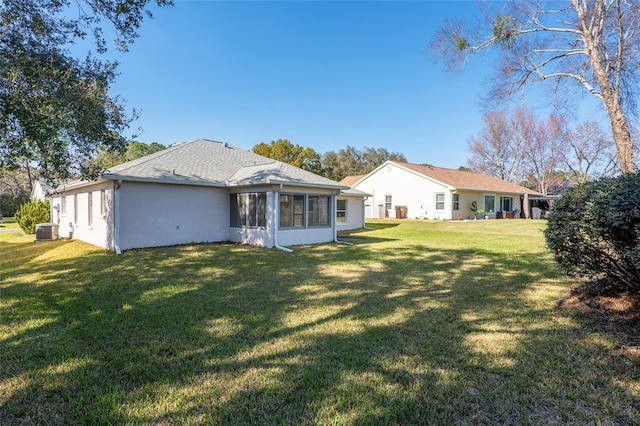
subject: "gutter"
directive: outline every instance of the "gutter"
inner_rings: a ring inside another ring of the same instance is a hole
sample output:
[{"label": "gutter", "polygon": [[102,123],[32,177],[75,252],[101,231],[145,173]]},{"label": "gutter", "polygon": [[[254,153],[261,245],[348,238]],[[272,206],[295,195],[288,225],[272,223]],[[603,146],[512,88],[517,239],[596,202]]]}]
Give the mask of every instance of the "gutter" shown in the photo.
[{"label": "gutter", "polygon": [[274,247],[278,249],[290,253],[294,251],[286,247],[280,246],[277,239],[279,226],[279,196],[280,192],[283,188],[283,183],[279,183],[279,188],[274,191],[275,197],[275,205],[274,212],[275,210],[274,227]]},{"label": "gutter", "polygon": [[114,232],[114,248],[117,255],[121,255],[121,250],[119,246],[119,233],[120,217],[119,208],[120,204],[119,197],[119,190],[122,185],[122,180],[114,181]]}]

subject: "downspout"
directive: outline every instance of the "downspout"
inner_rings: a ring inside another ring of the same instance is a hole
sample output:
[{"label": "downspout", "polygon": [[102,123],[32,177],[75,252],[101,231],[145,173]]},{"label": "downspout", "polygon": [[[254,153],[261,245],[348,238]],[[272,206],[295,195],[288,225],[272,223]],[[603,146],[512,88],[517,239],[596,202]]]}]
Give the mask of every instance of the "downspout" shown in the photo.
[{"label": "downspout", "polygon": [[279,184],[279,188],[274,191],[275,196],[274,199],[275,204],[274,213],[275,211],[274,218],[274,238],[273,236],[274,243],[274,247],[281,250],[290,253],[294,250],[278,245],[278,239],[277,239],[279,227],[279,196],[280,192],[283,188],[283,183]]},{"label": "downspout", "polygon": [[[338,240],[337,235],[337,225],[336,214],[334,213],[333,218],[332,224],[333,230],[333,234],[334,238],[333,239],[335,243],[343,244],[348,245],[352,245],[352,243],[347,242]],[[336,207],[337,209],[337,201],[336,197],[341,193],[341,190],[338,190],[334,196],[333,198],[334,204],[334,211],[335,213]]]},{"label": "downspout", "polygon": [[116,254],[120,256],[121,252],[119,245],[119,227],[120,221],[119,204],[120,206],[119,197],[119,190],[122,184],[122,180],[114,181],[114,216],[113,214],[114,220],[114,246]]}]

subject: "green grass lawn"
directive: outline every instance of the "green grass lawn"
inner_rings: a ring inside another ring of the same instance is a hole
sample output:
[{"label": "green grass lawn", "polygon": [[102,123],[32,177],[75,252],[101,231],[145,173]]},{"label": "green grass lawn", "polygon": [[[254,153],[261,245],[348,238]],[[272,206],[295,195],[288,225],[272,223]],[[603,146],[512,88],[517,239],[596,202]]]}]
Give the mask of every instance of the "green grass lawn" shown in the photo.
[{"label": "green grass lawn", "polygon": [[19,226],[11,216],[10,218],[3,218],[2,223],[0,223],[0,240],[4,240],[24,235],[24,233]]},{"label": "green grass lawn", "polygon": [[32,236],[0,241],[0,424],[312,424],[339,425],[374,424],[578,424],[615,425],[640,423],[640,361],[622,350],[616,338],[593,332],[585,318],[556,309],[556,304],[575,284],[560,275],[544,246],[543,221],[479,221],[466,222],[380,221],[369,223],[370,229],[348,236],[353,245],[333,244],[295,247],[295,253],[229,244],[213,244],[129,251],[117,256],[77,241],[33,242]]}]

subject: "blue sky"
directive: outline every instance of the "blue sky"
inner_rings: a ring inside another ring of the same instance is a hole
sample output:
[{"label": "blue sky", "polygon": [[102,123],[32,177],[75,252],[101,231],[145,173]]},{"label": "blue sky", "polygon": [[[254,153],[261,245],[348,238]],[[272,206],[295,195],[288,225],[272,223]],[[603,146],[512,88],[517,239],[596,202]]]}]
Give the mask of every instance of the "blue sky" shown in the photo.
[{"label": "blue sky", "polygon": [[480,56],[462,73],[448,76],[425,50],[433,34],[446,18],[472,16],[477,10],[474,1],[354,2],[265,2],[176,1],[174,8],[153,9],[155,17],[144,22],[138,39],[126,54],[109,53],[120,62],[120,74],[111,92],[127,100],[127,105],[141,110],[141,118],[134,124],[144,129],[137,140],[168,145],[201,137],[226,142],[249,150],[256,144],[282,138],[323,153],[351,146],[383,148],[405,154],[409,162],[456,168],[468,160],[467,139],[479,131],[482,124],[482,112],[479,103],[483,80],[490,76],[491,68]]}]

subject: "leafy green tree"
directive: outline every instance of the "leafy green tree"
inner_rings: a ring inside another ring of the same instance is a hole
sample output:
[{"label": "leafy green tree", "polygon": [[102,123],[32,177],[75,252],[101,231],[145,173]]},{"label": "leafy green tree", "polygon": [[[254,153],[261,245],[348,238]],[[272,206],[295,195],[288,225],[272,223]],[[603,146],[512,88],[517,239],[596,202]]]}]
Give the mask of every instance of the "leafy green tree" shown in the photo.
[{"label": "leafy green tree", "polygon": [[91,161],[98,149],[122,153],[127,143],[123,133],[137,116],[136,112],[127,113],[121,99],[107,93],[116,76],[117,63],[99,60],[89,52],[85,58],[79,59],[72,55],[68,46],[92,33],[98,54],[108,50],[102,29],[103,25],[110,25],[115,31],[117,49],[124,51],[138,36],[137,31],[145,16],[150,14],[146,8],[147,4],[152,3],[162,6],[171,4],[171,0],[76,0],[5,0],[0,3],[0,165],[14,169],[21,166],[25,160],[34,164],[43,179],[51,183],[73,176],[95,178],[99,172]]},{"label": "leafy green tree", "polygon": [[106,150],[100,150],[97,154],[95,158],[91,160],[92,164],[90,167],[101,171],[122,163],[146,156],[147,155],[160,151],[166,148],[165,146],[156,142],[149,144],[137,141],[133,141],[127,145],[126,150],[122,153],[114,152]]},{"label": "leafy green tree", "polygon": [[14,218],[23,231],[27,234],[35,234],[37,224],[42,223],[46,223],[50,221],[50,216],[49,201],[35,200],[22,205],[15,214]]},{"label": "leafy green tree", "polygon": [[347,176],[367,174],[388,160],[403,162],[407,161],[403,154],[395,152],[390,152],[384,148],[377,148],[365,147],[362,151],[348,145],[345,149],[340,149],[338,152],[330,151],[324,154],[322,162],[325,176],[338,182]]},{"label": "leafy green tree", "polygon": [[294,144],[286,139],[279,139],[276,141],[272,141],[268,144],[263,142],[258,144],[253,147],[252,151],[257,154],[283,162],[317,174],[322,174],[321,156],[311,148],[305,148],[297,144]]},{"label": "leafy green tree", "polygon": [[640,290],[640,208],[640,173],[634,173],[582,184],[566,192],[555,202],[550,214],[545,234],[547,245],[554,255],[555,259],[566,271],[569,275],[584,278],[590,281],[582,289],[591,292],[616,294],[629,291],[636,293]]},{"label": "leafy green tree", "polygon": [[617,153],[618,164],[623,174],[636,172],[633,140],[631,136],[630,119],[637,116],[636,100],[640,90],[640,12],[637,1],[611,0],[572,0],[568,2],[541,2],[537,0],[512,0],[504,2],[477,2],[483,6],[489,6],[479,18],[470,23],[459,20],[449,20],[436,33],[429,47],[444,61],[449,70],[459,69],[470,57],[493,48],[497,49],[500,54],[495,62],[497,71],[490,92],[492,98],[501,100],[524,93],[524,88],[531,83],[546,83],[551,91],[550,98],[571,104],[580,88],[600,101],[609,118]]}]

